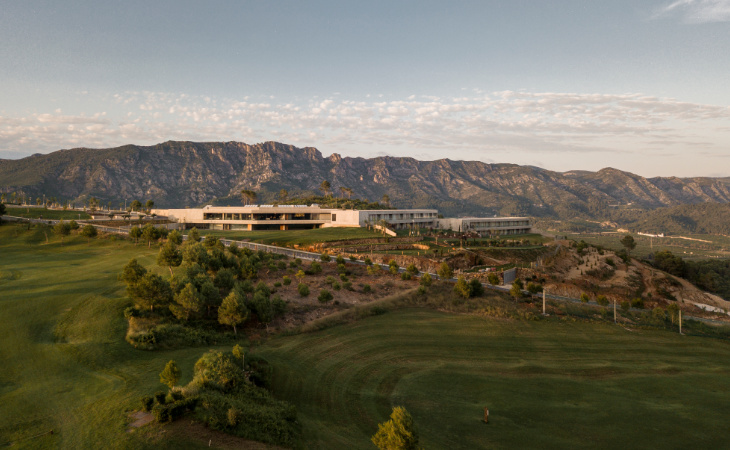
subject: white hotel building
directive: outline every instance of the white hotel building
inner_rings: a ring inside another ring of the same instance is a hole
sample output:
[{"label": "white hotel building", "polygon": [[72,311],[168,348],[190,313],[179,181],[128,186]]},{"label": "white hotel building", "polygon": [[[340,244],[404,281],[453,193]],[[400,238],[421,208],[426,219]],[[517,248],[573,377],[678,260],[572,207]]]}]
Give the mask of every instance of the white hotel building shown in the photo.
[{"label": "white hotel building", "polygon": [[419,228],[438,228],[456,231],[467,231],[486,232],[492,234],[517,234],[530,232],[530,219],[524,217],[439,219],[437,209],[372,210],[337,209],[327,208],[314,205],[257,205],[222,207],[208,205],[203,208],[173,209],[153,209],[152,213],[169,219],[189,228],[220,230],[289,230],[334,227],[362,227],[368,224],[375,225],[385,221],[390,229],[400,229],[412,227]]}]

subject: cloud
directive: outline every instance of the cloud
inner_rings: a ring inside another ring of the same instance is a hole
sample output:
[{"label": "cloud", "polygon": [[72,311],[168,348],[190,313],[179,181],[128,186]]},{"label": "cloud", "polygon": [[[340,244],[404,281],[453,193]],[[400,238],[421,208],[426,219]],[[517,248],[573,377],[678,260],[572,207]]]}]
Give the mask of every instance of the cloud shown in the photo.
[{"label": "cloud", "polygon": [[680,16],[685,23],[691,23],[696,24],[716,22],[726,22],[730,21],[730,0],[677,0],[656,10],[652,18],[657,19],[670,16]]},{"label": "cloud", "polygon": [[324,151],[366,156],[380,152],[462,159],[494,160],[499,155],[530,154],[529,161],[560,155],[616,155],[634,151],[655,152],[669,147],[675,153],[689,152],[698,147],[723,155],[728,153],[727,123],[730,119],[730,109],[722,106],[692,103],[634,93],[622,94],[592,94],[508,91],[488,93],[478,91],[472,95],[450,98],[425,95],[413,95],[400,99],[376,97],[347,98],[341,95],[303,100],[259,98],[224,99],[160,92],[125,92],[97,100],[99,113],[73,114],[66,110],[23,116],[0,116],[0,150],[29,154],[71,147],[111,147],[130,143],[148,145],[169,140],[259,142],[273,140],[300,146],[315,146]]}]

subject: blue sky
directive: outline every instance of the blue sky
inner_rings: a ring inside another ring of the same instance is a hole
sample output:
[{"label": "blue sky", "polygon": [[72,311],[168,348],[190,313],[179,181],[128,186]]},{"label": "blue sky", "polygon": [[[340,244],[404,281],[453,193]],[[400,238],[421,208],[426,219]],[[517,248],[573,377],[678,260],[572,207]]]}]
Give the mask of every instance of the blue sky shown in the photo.
[{"label": "blue sky", "polygon": [[130,143],[147,145],[170,140],[265,142],[271,140],[348,156],[410,156],[422,159],[448,158],[536,165],[557,171],[614,167],[648,176],[730,176],[730,0],[581,1],[365,1],[125,1],[23,1],[0,1],[0,158],[15,158],[72,147],[111,147]]}]

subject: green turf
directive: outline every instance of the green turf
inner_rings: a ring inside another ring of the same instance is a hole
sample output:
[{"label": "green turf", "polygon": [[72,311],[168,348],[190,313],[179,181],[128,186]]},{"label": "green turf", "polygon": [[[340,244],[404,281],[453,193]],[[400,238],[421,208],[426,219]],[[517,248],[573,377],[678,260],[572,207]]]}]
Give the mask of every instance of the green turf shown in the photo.
[{"label": "green turf", "polygon": [[[725,446],[726,427],[724,413],[730,401],[726,375],[730,372],[730,342],[650,330],[626,330],[615,325],[553,320],[534,322],[490,319],[415,309],[392,312],[314,333],[274,338],[255,350],[275,366],[275,395],[296,404],[303,427],[305,448],[372,448],[369,439],[394,405],[403,404],[414,415],[425,448],[455,448],[674,447],[711,448]],[[14,441],[17,448],[182,448],[188,444],[165,438],[158,428],[127,434],[125,410],[137,408],[140,397],[163,389],[157,375],[168,360],[175,359],[183,370],[183,384],[190,380],[193,364],[206,348],[153,352],[135,350],[124,341],[124,288],[116,279],[122,265],[135,256],[147,267],[154,267],[156,250],[123,242],[68,237],[63,244],[51,234],[47,245],[44,229],[0,225],[0,352],[0,446]],[[491,409],[491,424],[481,424],[483,406]],[[55,434],[31,438],[53,428]]]},{"label": "green turf", "polygon": [[[688,337],[661,331],[627,330],[619,326],[565,321],[524,322],[451,315],[428,310],[416,309],[398,311],[316,333],[276,338],[257,350],[275,365],[275,394],[296,403],[309,448],[372,448],[368,438],[377,430],[377,423],[387,419],[392,405],[403,405],[412,413],[421,435],[423,448],[563,448],[570,447],[613,448],[712,448],[726,445],[725,411],[730,400],[730,392],[725,387],[730,364],[730,344],[725,341]],[[481,422],[485,405],[490,409],[490,425]]]},{"label": "green turf", "polygon": [[52,210],[43,208],[23,207],[6,207],[6,215],[11,216],[30,218],[38,219],[40,217],[51,220],[58,220],[62,219],[67,220],[91,219],[91,216],[83,212],[68,210]]},{"label": "green turf", "polygon": [[208,234],[236,240],[242,240],[246,239],[254,242],[266,244],[293,245],[310,245],[315,243],[342,240],[384,237],[382,235],[368,230],[364,228],[336,228],[323,228],[308,230],[292,230],[282,231],[276,230],[268,231],[229,231],[207,230],[200,230],[201,237]]},{"label": "green turf", "polygon": [[[63,244],[49,232],[50,244],[46,244],[43,229],[2,225],[0,231],[0,356],[3,367],[0,371],[0,446],[10,442],[26,448],[142,448],[152,445],[136,433],[126,434],[126,409],[138,408],[139,397],[164,389],[157,376],[168,360],[175,359],[183,370],[183,383],[192,377],[192,366],[205,349],[198,348],[164,352],[146,352],[134,349],[123,340],[127,325],[121,313],[126,304],[123,285],[115,279],[123,264],[134,256],[148,267],[153,266],[156,252],[141,245],[136,247],[128,243],[93,240],[89,246],[85,238],[68,237]],[[55,434],[31,438],[53,429]]]}]

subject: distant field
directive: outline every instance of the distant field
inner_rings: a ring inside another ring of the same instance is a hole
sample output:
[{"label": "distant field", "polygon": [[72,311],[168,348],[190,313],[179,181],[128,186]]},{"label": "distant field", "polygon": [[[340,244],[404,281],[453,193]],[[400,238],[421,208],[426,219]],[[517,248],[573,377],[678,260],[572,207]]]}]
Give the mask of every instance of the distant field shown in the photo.
[{"label": "distant field", "polygon": [[89,219],[91,218],[87,213],[69,210],[54,210],[41,208],[13,207],[6,207],[6,215],[13,216],[38,219],[40,216],[44,219],[54,220]]},{"label": "distant field", "polygon": [[281,231],[277,230],[269,231],[229,231],[207,230],[200,230],[200,235],[213,235],[236,240],[242,240],[247,239],[253,242],[267,244],[273,244],[310,245],[315,243],[339,240],[383,237],[382,234],[376,233],[363,228],[320,228],[311,230],[293,230]]},{"label": "distant field", "polygon": [[632,252],[632,256],[643,257],[658,251],[667,250],[684,258],[692,259],[721,258],[730,258],[730,237],[714,235],[701,235],[688,234],[682,236],[696,240],[681,239],[677,237],[652,238],[632,233],[590,233],[570,234],[566,236],[577,241],[583,240],[589,243],[603,246],[613,250],[619,250],[623,248],[619,241],[624,236],[628,234],[632,235],[638,245]]},{"label": "distant field", "polygon": [[[274,365],[274,394],[296,404],[303,431],[302,448],[372,448],[369,438],[395,405],[404,405],[413,414],[425,448],[563,448],[567,447],[630,448],[718,448],[726,445],[726,410],[730,400],[726,377],[730,370],[730,342],[640,329],[627,330],[613,324],[551,319],[533,322],[441,313],[424,309],[405,309],[312,333],[276,337],[257,345],[253,353],[266,357]],[[117,274],[132,256],[148,267],[155,267],[156,250],[119,241],[67,238],[63,244],[51,234],[47,245],[43,229],[4,225],[0,227],[0,325],[0,445],[14,442],[21,448],[207,448],[207,443],[196,446],[155,425],[150,429],[127,434],[125,411],[138,408],[139,397],[164,389],[157,376],[166,362],[174,358],[183,370],[182,384],[190,380],[193,364],[208,347],[154,352],[135,350],[124,341],[126,323],[121,314],[128,302]],[[491,410],[489,426],[481,422],[485,405]],[[33,438],[52,429],[54,434]]]},{"label": "distant field", "polygon": [[[403,405],[411,412],[420,433],[422,448],[644,448],[725,447],[727,430],[725,414],[730,394],[725,387],[730,366],[730,342],[689,337],[662,331],[626,330],[620,326],[564,321],[527,322],[452,315],[420,309],[398,311],[314,333],[273,339],[256,351],[275,364],[275,394],[297,404],[308,448],[372,448],[369,438],[377,429],[377,423],[387,419],[392,405]],[[490,425],[482,423],[484,406],[490,409]]]}]

